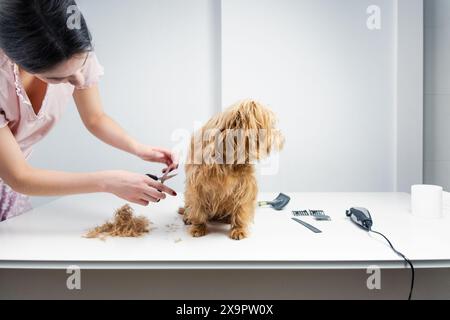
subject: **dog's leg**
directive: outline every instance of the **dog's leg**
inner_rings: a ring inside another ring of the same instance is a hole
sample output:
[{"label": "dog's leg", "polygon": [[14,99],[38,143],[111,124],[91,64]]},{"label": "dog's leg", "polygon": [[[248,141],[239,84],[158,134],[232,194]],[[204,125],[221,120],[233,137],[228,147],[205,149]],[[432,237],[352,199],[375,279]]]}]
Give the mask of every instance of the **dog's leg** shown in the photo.
[{"label": "dog's leg", "polygon": [[206,221],[194,221],[196,222],[190,221],[191,223],[190,234],[194,237],[202,237],[206,235],[207,233],[207,228]]},{"label": "dog's leg", "polygon": [[193,237],[204,237],[207,233],[207,224],[208,216],[198,205],[193,207],[189,207],[189,210],[186,210],[184,217],[185,224],[191,224],[190,233]]},{"label": "dog's leg", "polygon": [[183,216],[183,221],[185,225],[192,225],[192,222],[188,219],[186,215]]},{"label": "dog's leg", "polygon": [[248,236],[248,227],[252,219],[254,212],[254,205],[248,204],[239,208],[235,213],[231,215],[231,223],[230,238],[236,240],[242,240]]},{"label": "dog's leg", "polygon": [[192,224],[188,218],[187,215],[187,211],[188,211],[187,207],[180,207],[178,210],[178,214],[182,215],[182,219],[185,225],[190,225]]},{"label": "dog's leg", "polygon": [[190,231],[190,234],[194,237],[202,237],[206,235],[207,233],[207,228],[206,223],[202,224],[192,224]]}]

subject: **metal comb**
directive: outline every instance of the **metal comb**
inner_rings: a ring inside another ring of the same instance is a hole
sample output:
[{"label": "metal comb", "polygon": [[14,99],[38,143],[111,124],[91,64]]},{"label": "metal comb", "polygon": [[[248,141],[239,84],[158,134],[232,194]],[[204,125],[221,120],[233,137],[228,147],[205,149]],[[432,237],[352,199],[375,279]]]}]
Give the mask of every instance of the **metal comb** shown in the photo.
[{"label": "metal comb", "polygon": [[300,210],[298,211],[292,211],[293,215],[296,216],[310,216],[314,217],[315,220],[320,221],[331,221],[331,217],[325,214],[326,213],[322,210]]}]

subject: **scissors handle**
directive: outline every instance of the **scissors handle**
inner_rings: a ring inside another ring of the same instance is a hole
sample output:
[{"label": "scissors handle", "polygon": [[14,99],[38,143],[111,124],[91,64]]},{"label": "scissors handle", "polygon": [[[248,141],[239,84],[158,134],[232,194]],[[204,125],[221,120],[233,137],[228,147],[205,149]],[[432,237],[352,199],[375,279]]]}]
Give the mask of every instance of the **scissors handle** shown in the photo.
[{"label": "scissors handle", "polygon": [[[150,174],[146,174],[147,176],[156,181],[159,181],[159,178],[157,176]],[[160,200],[159,198],[157,202],[160,202]],[[161,192],[161,190],[157,190],[160,192]]]},{"label": "scissors handle", "polygon": [[146,174],[147,176],[156,181],[159,181],[159,178],[157,176],[150,174]]},{"label": "scissors handle", "polygon": [[174,177],[178,175],[178,173],[173,173],[170,175],[168,174],[172,171],[167,171],[162,177],[158,177],[152,174],[146,174],[147,176],[156,181],[158,181],[162,183],[163,184],[168,180],[173,178]]}]

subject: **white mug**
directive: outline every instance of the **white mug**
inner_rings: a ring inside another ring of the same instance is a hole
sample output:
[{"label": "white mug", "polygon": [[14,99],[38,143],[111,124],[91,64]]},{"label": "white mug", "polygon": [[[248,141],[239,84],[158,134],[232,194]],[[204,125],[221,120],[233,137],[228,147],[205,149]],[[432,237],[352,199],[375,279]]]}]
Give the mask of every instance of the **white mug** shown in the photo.
[{"label": "white mug", "polygon": [[442,187],[433,185],[413,185],[411,188],[411,204],[412,214],[418,217],[425,218],[436,219],[443,218],[444,211],[443,210],[443,199],[444,193]]}]

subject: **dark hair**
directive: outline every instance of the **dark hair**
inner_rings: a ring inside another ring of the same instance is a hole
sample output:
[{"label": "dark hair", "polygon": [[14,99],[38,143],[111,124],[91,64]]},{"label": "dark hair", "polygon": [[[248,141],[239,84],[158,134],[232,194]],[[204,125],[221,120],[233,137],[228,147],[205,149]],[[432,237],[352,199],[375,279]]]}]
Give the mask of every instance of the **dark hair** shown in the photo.
[{"label": "dark hair", "polygon": [[68,22],[71,15],[70,8],[77,5],[74,0],[0,0],[0,47],[8,57],[28,72],[39,73],[46,71],[77,54],[92,51],[92,39],[85,20],[80,12],[79,25],[75,28],[69,28]]}]

